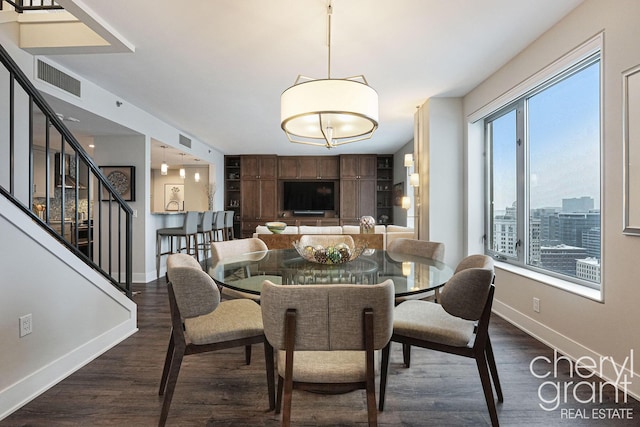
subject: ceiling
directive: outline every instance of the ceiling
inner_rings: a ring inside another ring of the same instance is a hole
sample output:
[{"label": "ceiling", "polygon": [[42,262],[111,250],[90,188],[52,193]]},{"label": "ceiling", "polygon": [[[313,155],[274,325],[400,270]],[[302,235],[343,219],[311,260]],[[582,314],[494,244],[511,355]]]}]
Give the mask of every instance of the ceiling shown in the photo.
[{"label": "ceiling", "polygon": [[[413,138],[413,116],[416,108],[431,97],[462,97],[498,69],[579,4],[582,0],[333,0],[331,56],[331,78],[340,78],[363,74],[379,95],[379,127],[372,139],[331,149],[290,143],[280,127],[280,95],[300,74],[318,78],[327,78],[327,0],[194,0],[186,3],[146,0],[75,0],[75,4],[89,11],[113,32],[135,47],[134,53],[112,53],[48,55],[57,63],[172,125],[188,136],[200,140],[225,154],[317,155],[351,153],[394,153]],[[68,122],[70,128],[82,126],[82,132],[107,134],[130,131],[64,104],[53,107],[63,114],[81,119],[80,123]],[[151,157],[158,159],[159,148]],[[63,6],[73,0],[60,0]]]}]

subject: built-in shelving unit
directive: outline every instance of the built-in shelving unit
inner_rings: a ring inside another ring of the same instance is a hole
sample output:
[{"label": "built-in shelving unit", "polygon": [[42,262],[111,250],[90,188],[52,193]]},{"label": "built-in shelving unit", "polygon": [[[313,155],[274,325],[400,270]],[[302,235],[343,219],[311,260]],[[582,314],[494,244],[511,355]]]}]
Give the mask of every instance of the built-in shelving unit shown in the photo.
[{"label": "built-in shelving unit", "polygon": [[383,155],[377,157],[376,202],[376,220],[378,224],[391,224],[393,221],[393,204],[394,200],[393,187],[393,155]]},{"label": "built-in shelving unit", "polygon": [[241,180],[240,178],[241,156],[225,156],[225,203],[224,210],[234,210],[234,236],[241,236],[241,202]]}]

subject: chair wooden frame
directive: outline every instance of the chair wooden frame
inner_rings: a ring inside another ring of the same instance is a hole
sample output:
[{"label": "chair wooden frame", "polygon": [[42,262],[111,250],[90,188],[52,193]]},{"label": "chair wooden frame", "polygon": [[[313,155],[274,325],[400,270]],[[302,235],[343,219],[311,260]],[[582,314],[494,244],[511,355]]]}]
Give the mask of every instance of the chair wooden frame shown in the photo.
[{"label": "chair wooden frame", "polygon": [[293,382],[293,370],[296,328],[296,309],[287,309],[285,324],[285,348],[286,355],[285,378],[278,376],[278,384],[276,406],[276,413],[280,413],[282,407],[282,426],[289,426],[291,422],[292,395],[294,389],[318,392],[335,393],[342,393],[358,389],[366,390],[368,421],[369,426],[377,426],[377,414],[375,392],[374,340],[373,325],[374,312],[370,309],[363,310],[364,345],[366,356],[366,381],[347,383],[317,383]]},{"label": "chair wooden frame", "polygon": [[184,356],[188,355],[227,349],[241,346],[245,346],[245,363],[250,365],[251,357],[251,345],[263,343],[264,347],[270,411],[275,408],[275,390],[273,349],[263,334],[241,339],[202,345],[198,345],[188,342],[185,336],[183,321],[175,297],[172,284],[168,283],[168,290],[172,327],[158,394],[164,397],[160,419],[158,425],[163,427],[166,422],[179,373]]},{"label": "chair wooden frame", "polygon": [[[488,329],[495,286],[491,283],[489,293],[481,316],[474,330],[473,346],[460,347],[412,338],[398,334],[394,331],[391,341],[402,343],[403,345],[416,346],[475,359],[483,389],[484,394],[493,427],[499,426],[498,417],[493,394],[492,381],[499,401],[503,402],[503,395],[499,379],[493,351],[489,338]],[[380,393],[379,410],[382,411],[384,407],[385,393],[390,350],[390,345],[382,351],[382,368],[380,384]]]}]

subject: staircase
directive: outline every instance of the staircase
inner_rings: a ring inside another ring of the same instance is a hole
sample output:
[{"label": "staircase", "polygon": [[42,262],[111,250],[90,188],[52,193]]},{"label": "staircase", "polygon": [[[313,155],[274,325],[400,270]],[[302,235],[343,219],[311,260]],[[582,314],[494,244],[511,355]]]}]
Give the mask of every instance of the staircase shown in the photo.
[{"label": "staircase", "polygon": [[6,76],[2,85],[8,93],[0,97],[0,111],[7,112],[0,128],[7,127],[0,141],[0,168],[3,172],[0,178],[0,193],[23,211],[28,216],[85,263],[100,273],[116,287],[131,298],[132,268],[132,210],[112,185],[18,66],[10,57],[0,44],[0,61],[6,72],[0,66],[0,82]]}]

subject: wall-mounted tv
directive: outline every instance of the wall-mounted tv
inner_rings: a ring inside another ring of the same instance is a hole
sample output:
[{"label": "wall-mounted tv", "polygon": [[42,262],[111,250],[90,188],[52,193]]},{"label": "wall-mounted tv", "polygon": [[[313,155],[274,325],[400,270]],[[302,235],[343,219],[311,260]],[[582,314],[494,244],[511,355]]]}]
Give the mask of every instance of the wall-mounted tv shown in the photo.
[{"label": "wall-mounted tv", "polygon": [[285,181],[283,184],[283,209],[293,211],[297,213],[303,214],[307,211],[313,213],[320,213],[320,211],[331,211],[335,210],[335,182],[331,181],[315,181],[311,182],[297,181]]}]

